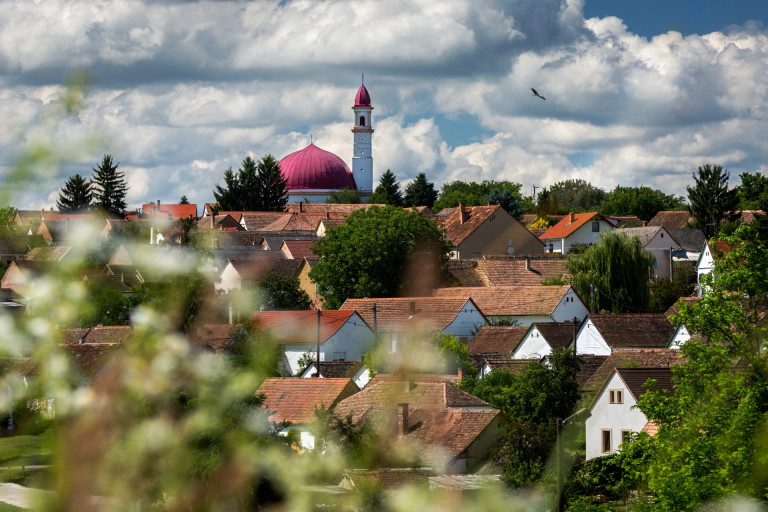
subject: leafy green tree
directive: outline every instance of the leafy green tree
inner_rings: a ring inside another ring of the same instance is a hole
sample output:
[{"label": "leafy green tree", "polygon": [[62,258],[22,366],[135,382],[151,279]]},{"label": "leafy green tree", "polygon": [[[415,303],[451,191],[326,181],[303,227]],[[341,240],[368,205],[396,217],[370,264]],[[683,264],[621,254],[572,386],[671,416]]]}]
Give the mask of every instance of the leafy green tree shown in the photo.
[{"label": "leafy green tree", "polygon": [[462,389],[488,402],[501,410],[510,421],[510,425],[501,432],[495,452],[494,460],[502,466],[502,476],[507,483],[516,487],[530,484],[541,478],[544,472],[546,460],[554,444],[556,432],[553,423],[554,418],[562,419],[569,416],[580,398],[579,387],[575,377],[580,367],[580,362],[570,349],[558,350],[551,355],[549,367],[533,360],[519,376],[504,370],[493,371],[481,379],[465,378],[460,385]]},{"label": "leafy green tree", "polygon": [[602,189],[598,188],[582,179],[571,179],[555,183],[549,189],[550,196],[555,203],[559,205],[560,209],[560,213],[577,212],[585,212],[598,211],[609,195]]},{"label": "leafy green tree", "polygon": [[427,179],[426,175],[422,172],[417,175],[416,179],[407,185],[405,190],[404,205],[408,207],[421,206],[425,206],[432,208],[438,196],[438,194],[434,187],[434,184]]},{"label": "leafy green tree", "polygon": [[286,185],[287,183],[279,168],[278,162],[271,154],[267,154],[260,159],[257,165],[256,184],[256,190],[258,194],[258,199],[253,209],[257,211],[284,211],[288,198]]},{"label": "leafy green tree", "polygon": [[119,164],[114,163],[111,155],[107,154],[103,156],[101,164],[97,167],[93,169],[94,174],[91,179],[93,194],[94,206],[106,213],[114,215],[121,215],[126,207],[126,203],[125,199],[127,194],[128,188],[124,172],[118,171]]},{"label": "leafy green tree", "polygon": [[454,181],[449,183],[445,183],[441,188],[438,200],[434,203],[433,208],[436,212],[444,208],[455,207],[462,201],[466,206],[478,206],[485,205],[492,190],[495,189],[502,195],[508,189],[510,194],[518,196],[522,200],[520,192],[521,184],[515,183],[508,181],[492,181],[486,180],[480,183],[474,182]]},{"label": "leafy green tree", "polygon": [[271,270],[257,282],[258,287],[265,293],[266,309],[273,310],[302,310],[309,309],[311,301],[306,292],[301,289],[298,278],[279,273],[274,270]]},{"label": "leafy green tree", "polygon": [[185,218],[180,218],[174,222],[171,230],[170,239],[171,242],[179,245],[191,245],[193,242],[194,235],[197,230],[197,218],[191,217],[187,217]]},{"label": "leafy green tree", "polygon": [[360,191],[352,189],[341,189],[337,190],[331,191],[328,198],[326,199],[326,203],[333,204],[362,204],[362,195]]},{"label": "leafy green tree", "polygon": [[737,187],[738,195],[738,210],[753,210],[762,209],[761,206],[765,201],[761,200],[761,196],[768,195],[768,176],[763,176],[760,172],[752,173],[740,173],[741,185]]},{"label": "leafy green tree", "polygon": [[118,290],[109,286],[98,286],[90,285],[86,287],[86,291],[89,298],[88,303],[88,307],[81,311],[81,315],[79,323],[81,327],[90,327],[98,324],[109,325],[123,325],[127,323],[129,319],[129,314],[131,305],[128,299]]},{"label": "leafy green tree", "polygon": [[550,226],[556,223],[553,219],[550,218],[551,215],[558,215],[561,210],[561,207],[554,199],[547,188],[543,188],[539,193],[537,197],[537,202],[533,212],[536,213],[539,219],[544,219]]},{"label": "leafy green tree", "polygon": [[733,212],[736,208],[738,203],[738,193],[737,189],[728,190],[729,172],[720,166],[707,163],[698,167],[698,176],[693,173],[694,187],[687,186],[689,212],[693,218],[693,227],[701,228],[708,240],[718,232],[720,224],[726,218],[730,219],[729,213]]},{"label": "leafy green tree", "polygon": [[519,194],[515,194],[511,193],[510,189],[506,189],[501,192],[495,188],[489,193],[488,200],[489,204],[498,204],[514,218],[520,220],[525,212]]},{"label": "leafy green tree", "polygon": [[68,178],[61,190],[57,202],[57,206],[58,210],[64,213],[79,213],[84,212],[90,209],[94,196],[91,183],[85,178],[79,174],[76,174]]},{"label": "leafy green tree", "polygon": [[449,248],[436,224],[415,212],[391,206],[356,210],[352,213],[342,225],[330,228],[325,237],[314,244],[313,250],[321,259],[312,269],[309,275],[317,284],[327,308],[336,309],[348,298],[396,296],[407,283],[401,282],[409,264],[417,257],[426,271],[441,271],[446,262]]},{"label": "leafy green tree", "polygon": [[380,177],[379,184],[368,201],[372,204],[380,204],[398,206],[403,206],[403,197],[399,182],[397,182],[396,177],[388,168]]},{"label": "leafy green tree", "polygon": [[566,267],[572,277],[572,286],[583,297],[590,297],[591,285],[596,287],[595,299],[596,312],[605,311],[616,313],[625,312],[647,312],[649,308],[649,281],[651,273],[655,267],[655,257],[643,249],[639,239],[635,237],[628,237],[622,233],[614,231],[603,236],[599,242],[592,245],[580,254],[570,254],[566,262]]},{"label": "leafy green tree", "polygon": [[666,194],[661,191],[646,186],[632,187],[617,186],[608,196],[600,209],[600,213],[607,215],[626,216],[633,215],[644,221],[650,221],[659,211],[683,209],[685,205],[684,200],[681,196],[675,196]]},{"label": "leafy green tree", "polygon": [[450,365],[446,370],[447,373],[455,373],[460,368],[467,374],[473,373],[474,367],[471,361],[468,347],[459,340],[456,336],[444,334],[438,332],[433,336],[432,340],[437,348],[438,352],[448,359]]},{"label": "leafy green tree", "polygon": [[734,237],[726,238],[732,249],[716,260],[714,271],[705,278],[707,290],[701,300],[689,305],[683,305],[674,320],[697,334],[682,346],[685,364],[672,368],[675,390],[672,395],[659,391],[645,393],[637,405],[659,428],[657,435],[650,439],[648,465],[637,469],[654,495],[658,511],[693,510],[710,500],[740,494],[763,500],[768,494],[768,447],[764,423],[768,415],[768,360],[765,349],[768,327],[764,314],[768,301],[768,250],[749,226],[742,226]]}]

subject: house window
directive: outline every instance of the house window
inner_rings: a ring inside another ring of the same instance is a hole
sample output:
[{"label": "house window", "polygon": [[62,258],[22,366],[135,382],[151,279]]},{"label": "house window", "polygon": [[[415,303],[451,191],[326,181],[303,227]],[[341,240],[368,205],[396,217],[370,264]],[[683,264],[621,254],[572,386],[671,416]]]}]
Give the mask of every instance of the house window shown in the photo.
[{"label": "house window", "polygon": [[623,403],[623,394],[622,390],[618,389],[613,389],[615,390],[609,390],[609,403],[614,404],[619,404]]},{"label": "house window", "polygon": [[599,223],[598,221],[594,221],[593,223],[592,221],[592,232],[595,233],[599,232]]},{"label": "house window", "polygon": [[333,352],[332,360],[335,361],[342,361],[346,360],[346,353],[345,351],[343,352]]},{"label": "house window", "polygon": [[611,453],[611,429],[602,429],[602,453]]},{"label": "house window", "polygon": [[631,430],[622,430],[621,433],[622,444],[629,443],[630,441],[631,434]]},{"label": "house window", "polygon": [[365,118],[366,117],[362,116],[360,118],[360,126],[366,126]]}]

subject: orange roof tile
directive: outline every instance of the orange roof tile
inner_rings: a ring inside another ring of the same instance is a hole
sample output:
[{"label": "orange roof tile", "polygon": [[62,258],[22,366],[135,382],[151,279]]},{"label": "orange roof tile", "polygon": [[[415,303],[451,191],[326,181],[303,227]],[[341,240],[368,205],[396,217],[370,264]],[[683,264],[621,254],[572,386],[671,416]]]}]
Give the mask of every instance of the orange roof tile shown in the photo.
[{"label": "orange roof tile", "polygon": [[320,312],[320,340],[322,344],[336,333],[347,321],[362,321],[353,317],[355,311],[319,310],[303,310],[301,311],[260,311],[253,314],[251,320],[270,332],[279,343],[313,343],[317,342],[318,318]]},{"label": "orange roof tile", "polygon": [[315,255],[311,248],[315,242],[314,240],[304,240],[286,239],[284,242],[284,251],[289,258],[297,260],[301,260],[306,257],[315,257]]},{"label": "orange roof tile", "polygon": [[440,288],[433,291],[436,297],[456,296],[461,297],[470,296],[485,315],[496,316],[548,315],[553,312],[565,294],[571,287],[567,285],[560,285],[548,286],[541,285],[537,286],[507,286]]},{"label": "orange roof tile", "polygon": [[152,203],[142,205],[142,214],[155,217],[160,216],[167,216],[174,220],[178,220],[182,218],[195,217],[197,216],[197,208],[196,204],[160,204]]},{"label": "orange roof tile", "polygon": [[314,413],[315,409],[321,407],[333,408],[339,401],[352,395],[359,390],[351,379],[319,378],[267,378],[260,387],[258,393],[264,395],[263,407],[271,412],[268,421],[279,422],[287,421],[296,425],[308,425],[315,419]]},{"label": "orange roof tile", "polygon": [[570,214],[561,219],[556,225],[547,230],[544,234],[539,237],[542,239],[552,239],[565,238],[571,235],[578,229],[597,216],[601,216],[596,212],[590,212],[588,213]]},{"label": "orange roof tile", "polygon": [[501,209],[504,214],[507,213],[498,205],[492,205],[488,206],[477,206],[458,208],[444,220],[445,239],[455,246],[460,244],[493,215]]},{"label": "orange roof tile", "polygon": [[355,310],[371,327],[374,322],[373,307],[375,303],[377,309],[376,318],[378,329],[386,331],[397,331],[424,326],[434,330],[442,330],[452,323],[470,297],[461,297],[453,296],[451,297],[416,297],[394,298],[351,298],[346,300],[340,309],[346,311]]},{"label": "orange roof tile", "polygon": [[544,280],[556,279],[560,277],[565,277],[569,275],[565,267],[567,256],[556,253],[542,255],[520,256],[494,256],[477,261],[479,272],[483,274],[491,286],[525,286],[538,285]]}]

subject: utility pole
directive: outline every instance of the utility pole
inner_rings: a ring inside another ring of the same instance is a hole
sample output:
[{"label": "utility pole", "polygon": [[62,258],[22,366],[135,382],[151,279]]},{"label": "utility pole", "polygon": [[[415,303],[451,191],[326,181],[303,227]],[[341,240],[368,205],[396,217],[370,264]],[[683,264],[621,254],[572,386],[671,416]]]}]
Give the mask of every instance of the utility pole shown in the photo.
[{"label": "utility pole", "polygon": [[670,282],[673,282],[673,247],[670,247],[669,259],[670,269]]},{"label": "utility pole", "polygon": [[595,311],[595,293],[596,289],[594,284],[590,284],[590,313],[594,313]]}]

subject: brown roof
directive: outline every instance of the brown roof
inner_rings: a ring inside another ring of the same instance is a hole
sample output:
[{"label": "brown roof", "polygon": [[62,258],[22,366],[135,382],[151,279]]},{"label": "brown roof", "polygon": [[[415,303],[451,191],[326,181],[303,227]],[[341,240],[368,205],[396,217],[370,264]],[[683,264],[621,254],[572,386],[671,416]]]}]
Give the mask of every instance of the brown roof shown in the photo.
[{"label": "brown roof", "polygon": [[315,419],[314,410],[320,407],[333,408],[339,401],[356,393],[358,389],[354,382],[349,379],[326,378],[322,379],[312,378],[308,379],[291,377],[289,378],[267,378],[259,388],[258,393],[264,395],[263,407],[271,412],[268,421],[277,422],[287,421],[293,424],[301,424],[305,425],[310,423]]},{"label": "brown roof", "polygon": [[262,279],[268,272],[273,271],[280,275],[291,276],[295,275],[299,268],[302,260],[289,259],[267,258],[261,258],[257,259],[232,259],[228,260],[240,276],[243,281],[256,281]]},{"label": "brown roof", "polygon": [[478,265],[479,260],[451,259],[447,261],[448,284],[458,286],[472,287],[479,286],[489,286],[490,284],[484,276],[479,270]]},{"label": "brown roof", "polygon": [[284,242],[284,247],[287,251],[287,256],[292,259],[301,260],[306,257],[314,257],[315,255],[311,248],[315,242],[314,240],[306,240],[286,239]]},{"label": "brown roof", "polygon": [[581,360],[580,369],[575,378],[580,388],[585,389],[588,382],[592,377],[602,366],[609,356],[585,355],[578,356]]},{"label": "brown roof", "polygon": [[267,330],[281,343],[313,343],[317,341],[318,315],[320,313],[320,340],[322,344],[336,333],[348,321],[360,321],[351,319],[355,311],[319,310],[302,310],[300,311],[260,311],[253,314],[251,320],[257,322],[263,329]]},{"label": "brown roof", "polygon": [[101,370],[108,361],[122,345],[118,343],[100,343],[98,344],[63,344],[59,345],[61,349],[71,357],[74,365],[79,371],[82,376],[91,379]]},{"label": "brown roof", "polygon": [[266,226],[282,219],[286,219],[292,215],[285,212],[242,212],[241,219],[241,224],[243,224],[248,231],[257,231],[261,230]]},{"label": "brown roof", "polygon": [[680,311],[681,304],[691,305],[701,300],[701,297],[680,297],[677,302],[672,305],[665,311],[664,315],[668,318],[676,314]]},{"label": "brown roof", "polygon": [[648,226],[662,226],[666,228],[683,228],[688,221],[692,220],[689,211],[660,211],[648,222]]},{"label": "brown roof", "polygon": [[463,297],[470,296],[485,315],[498,316],[547,315],[552,313],[570,287],[569,285],[546,286],[540,285],[538,286],[509,286],[440,288],[433,291],[436,297],[458,296]]},{"label": "brown roof", "polygon": [[36,375],[39,371],[39,367],[32,357],[0,357],[0,375],[7,378],[8,375],[12,374],[22,376]]},{"label": "brown roof", "polygon": [[199,326],[190,334],[189,338],[190,344],[205,348],[217,353],[222,353],[226,351],[235,336],[242,327],[238,324],[234,325],[226,324],[205,324]]},{"label": "brown roof", "polygon": [[132,330],[131,326],[95,326],[88,328],[84,328],[68,329],[60,331],[61,343],[66,344],[78,344],[81,342],[89,344],[123,344],[131,334]]},{"label": "brown roof", "polygon": [[544,255],[518,256],[495,256],[477,261],[478,269],[491,286],[527,286],[538,285],[544,280],[549,280],[568,275],[565,265],[568,257],[558,253]]},{"label": "brown roof", "polygon": [[637,228],[643,226],[643,221],[636,216],[606,216],[606,218],[613,220],[617,228]]},{"label": "brown roof", "polygon": [[37,261],[46,262],[59,261],[71,248],[71,246],[63,246],[60,245],[56,246],[37,247],[33,248],[23,256],[19,258],[19,260],[26,261]]},{"label": "brown roof", "polygon": [[[616,370],[635,398],[638,398],[647,391],[654,391],[663,389],[670,391],[674,390],[672,382],[672,373],[669,367],[662,367],[660,368],[617,368]],[[654,385],[649,387],[644,385],[650,378],[656,381]]]},{"label": "brown roof", "polygon": [[359,209],[368,209],[374,206],[383,207],[387,205],[379,204],[370,204],[366,203],[360,204],[316,203],[289,203],[285,205],[286,211],[291,213],[298,212],[309,213],[319,215],[343,216],[345,217]]},{"label": "brown roof", "polygon": [[439,447],[448,452],[451,457],[455,457],[462,453],[498,415],[499,411],[493,408],[487,403],[451,385],[447,380],[434,376],[416,376],[411,380],[412,386],[408,389],[406,379],[390,375],[377,374],[362,391],[340,402],[335,411],[341,417],[352,416],[353,421],[358,422],[365,418],[388,421],[395,417],[398,404],[408,403],[408,428],[405,437],[427,448]]},{"label": "brown roof", "polygon": [[322,216],[305,214],[294,213],[292,214],[287,214],[260,228],[259,231],[268,232],[277,232],[292,231],[290,232],[303,231],[314,233],[317,229],[319,223],[323,218]]},{"label": "brown roof", "polygon": [[483,326],[469,342],[468,347],[470,353],[477,354],[489,354],[494,353],[504,356],[510,356],[528,331],[528,327],[516,326]]},{"label": "brown roof", "polygon": [[[321,361],[319,364],[320,372],[320,376],[324,378],[351,378],[360,368],[364,364],[360,361],[343,361]],[[312,361],[311,365],[313,374],[317,374],[316,367],[317,363]]]},{"label": "brown roof", "polygon": [[375,298],[347,299],[340,309],[345,311],[354,310],[372,327],[374,323],[373,305],[376,305],[377,328],[386,331],[398,331],[408,328],[416,328],[420,326],[426,326],[431,329],[441,330],[451,324],[469,298],[465,297],[451,296],[453,297],[417,297],[395,298]]},{"label": "brown roof", "polygon": [[483,363],[487,364],[492,371],[508,371],[516,375],[520,375],[532,364],[540,364],[534,360],[528,359],[513,359],[508,357],[498,356],[486,356]]},{"label": "brown roof", "polygon": [[459,207],[449,216],[444,221],[445,238],[455,246],[460,244],[493,215],[499,210],[504,210],[498,205],[485,206]]},{"label": "brown roof", "polygon": [[[573,336],[574,326],[573,322],[541,322],[533,324],[535,326],[552,349],[561,348],[565,348],[569,346],[573,340]],[[577,331],[581,327],[582,323],[577,323],[576,327]]]},{"label": "brown roof", "polygon": [[661,348],[659,349],[616,349],[609,355],[594,373],[586,382],[583,387],[590,390],[599,388],[606,380],[613,370],[615,368],[631,367],[654,368],[674,366],[686,362],[683,358],[680,350]]},{"label": "brown roof", "polygon": [[674,326],[670,323],[665,314],[591,314],[589,319],[609,346],[613,348],[665,348],[674,333]]},{"label": "brown roof", "polygon": [[384,468],[371,470],[357,469],[346,469],[344,475],[344,479],[341,484],[343,488],[355,489],[359,488],[366,489],[370,489],[376,487],[381,487],[386,489],[397,488],[407,485],[423,485],[427,483],[429,477],[435,474],[432,470],[421,468]]}]

